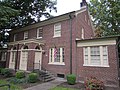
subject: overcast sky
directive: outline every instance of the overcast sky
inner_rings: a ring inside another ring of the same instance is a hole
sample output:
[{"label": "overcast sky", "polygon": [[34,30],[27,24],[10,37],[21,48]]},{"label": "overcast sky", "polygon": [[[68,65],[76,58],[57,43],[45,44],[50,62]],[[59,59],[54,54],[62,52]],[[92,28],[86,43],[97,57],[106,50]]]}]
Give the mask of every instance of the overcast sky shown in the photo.
[{"label": "overcast sky", "polygon": [[[80,2],[82,2],[82,0],[57,0],[57,13],[53,12],[51,13],[55,16],[56,16],[67,13],[73,11],[79,10],[80,8]],[[86,0],[88,2],[91,0]]]}]

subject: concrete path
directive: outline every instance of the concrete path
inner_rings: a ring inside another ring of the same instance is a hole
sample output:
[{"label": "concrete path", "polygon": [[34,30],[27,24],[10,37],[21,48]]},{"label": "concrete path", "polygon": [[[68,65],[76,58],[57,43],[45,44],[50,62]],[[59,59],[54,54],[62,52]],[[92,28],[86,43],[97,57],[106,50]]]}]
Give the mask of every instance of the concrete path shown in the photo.
[{"label": "concrete path", "polygon": [[61,78],[56,78],[55,80],[48,82],[43,83],[29,88],[23,90],[49,90],[51,88],[55,87],[60,84],[66,81],[67,80],[65,80]]}]

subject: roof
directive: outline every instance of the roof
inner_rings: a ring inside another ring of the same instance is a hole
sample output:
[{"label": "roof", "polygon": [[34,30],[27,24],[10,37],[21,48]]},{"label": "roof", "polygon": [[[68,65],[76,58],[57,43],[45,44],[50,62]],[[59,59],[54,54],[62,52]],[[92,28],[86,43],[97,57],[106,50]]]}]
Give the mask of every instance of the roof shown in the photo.
[{"label": "roof", "polygon": [[64,14],[50,18],[36,23],[30,25],[20,28],[11,30],[10,32],[14,32],[15,33],[27,30],[35,28],[37,28],[47,25],[54,23],[55,23],[66,20],[70,19],[69,15],[73,15],[74,16],[79,13],[82,13],[82,11],[86,11],[86,7],[82,7],[80,10],[74,11]]},{"label": "roof", "polygon": [[88,41],[97,40],[98,40],[111,39],[115,38],[114,39],[120,38],[120,35],[115,35],[117,36],[111,36],[99,37],[95,37],[88,39],[77,39],[76,42]]}]

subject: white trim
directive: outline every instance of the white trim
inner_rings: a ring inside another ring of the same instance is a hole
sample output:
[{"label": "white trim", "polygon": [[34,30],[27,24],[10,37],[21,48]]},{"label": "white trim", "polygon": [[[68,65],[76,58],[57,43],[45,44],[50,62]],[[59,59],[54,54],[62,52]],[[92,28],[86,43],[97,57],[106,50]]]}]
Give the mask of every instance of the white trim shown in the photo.
[{"label": "white trim", "polygon": [[28,31],[25,31],[24,34],[24,40],[28,39]]},{"label": "white trim", "polygon": [[83,27],[81,31],[82,33],[81,34],[81,38],[84,39],[84,29]]},{"label": "white trim", "polygon": [[59,62],[61,63],[57,62],[59,63],[55,62],[51,62],[47,64],[59,65],[65,65],[64,61],[63,63]]},{"label": "white trim", "polygon": [[97,46],[110,45],[115,45],[116,44],[116,40],[114,39],[106,39],[102,40],[98,39],[99,40],[91,40],[81,41],[77,43],[77,47],[81,47],[92,46]]},{"label": "white trim", "polygon": [[[61,37],[61,23],[56,23],[56,24],[54,24],[54,36],[53,36],[54,39],[55,37]],[[57,26],[57,29],[56,29]],[[58,28],[59,27],[59,28]],[[56,31],[57,30],[57,31]],[[59,31],[58,31],[59,30]]]},{"label": "white trim", "polygon": [[10,45],[21,44],[32,43],[37,43],[43,45],[44,45],[43,41],[35,39],[26,39],[28,40],[23,40],[12,42],[8,43],[8,45]]},{"label": "white trim", "polygon": [[83,64],[83,66],[87,66],[94,67],[111,67],[108,65],[89,65]]},{"label": "white trim", "polygon": [[[104,64],[103,53],[103,48],[104,46],[97,46],[99,47],[100,55],[100,65],[95,64],[97,65],[91,64],[91,47],[86,47],[84,48],[83,49],[84,54],[83,52],[84,57],[83,55],[84,59],[84,63],[83,66],[91,66],[95,67],[93,66],[98,67],[109,67],[108,56],[108,51],[106,55],[107,55],[107,61],[106,65]],[[88,52],[87,56],[88,54],[88,60],[86,64],[85,55],[85,48],[87,49],[87,54]],[[107,50],[107,46],[104,47],[106,47]]]},{"label": "white trim", "polygon": [[[75,16],[76,16],[81,13],[86,11],[87,10],[86,7],[82,7],[81,9],[75,12]],[[83,9],[83,10],[82,11],[82,9]]]},{"label": "white trim", "polygon": [[[42,31],[42,28],[37,28],[37,39],[41,39],[43,37],[41,36],[40,38],[39,33],[41,29]],[[43,35],[43,30],[42,33]]]}]

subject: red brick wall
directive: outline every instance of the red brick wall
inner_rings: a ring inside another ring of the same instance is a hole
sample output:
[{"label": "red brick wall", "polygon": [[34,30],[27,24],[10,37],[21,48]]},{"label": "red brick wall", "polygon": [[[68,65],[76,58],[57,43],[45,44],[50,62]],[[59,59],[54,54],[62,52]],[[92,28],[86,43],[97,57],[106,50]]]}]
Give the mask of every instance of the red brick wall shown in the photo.
[{"label": "red brick wall", "polygon": [[103,81],[105,81],[103,82],[107,85],[111,85],[118,86],[118,75],[117,62],[116,55],[117,57],[115,50],[116,52],[116,48],[115,45],[110,45],[112,46],[108,46],[108,57],[109,67],[101,67],[83,66],[84,61],[83,54],[83,48],[77,48],[77,53],[78,51],[77,56],[77,64],[78,62],[77,67],[80,69],[77,69],[78,80],[80,81],[84,81],[86,78],[87,77],[95,77]]}]

